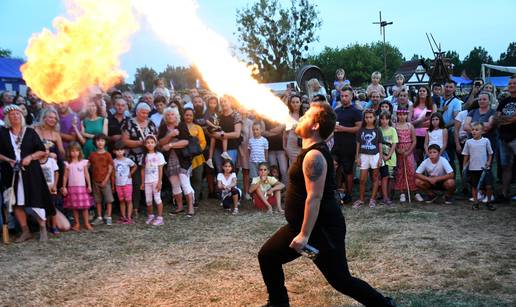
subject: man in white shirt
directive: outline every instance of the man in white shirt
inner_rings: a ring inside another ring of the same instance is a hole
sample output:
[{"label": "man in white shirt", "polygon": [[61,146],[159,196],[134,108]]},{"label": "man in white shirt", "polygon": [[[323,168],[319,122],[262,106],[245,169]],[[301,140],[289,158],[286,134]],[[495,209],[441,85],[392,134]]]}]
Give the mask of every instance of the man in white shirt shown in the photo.
[{"label": "man in white shirt", "polygon": [[445,204],[453,204],[453,194],[455,190],[455,186],[454,173],[452,167],[446,159],[440,156],[440,148],[437,144],[433,144],[428,147],[429,158],[425,159],[418,167],[416,170],[416,181],[415,181],[417,188],[425,193],[427,203],[431,203],[436,200],[438,196],[432,190],[445,190],[446,192],[444,198]]}]

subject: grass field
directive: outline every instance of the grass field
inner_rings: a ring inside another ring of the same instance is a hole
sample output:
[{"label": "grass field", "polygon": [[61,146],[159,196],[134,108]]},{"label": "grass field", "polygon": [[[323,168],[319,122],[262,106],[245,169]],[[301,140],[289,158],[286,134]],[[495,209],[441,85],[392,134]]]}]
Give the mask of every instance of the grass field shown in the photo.
[{"label": "grass field", "polygon": [[[11,306],[216,306],[259,306],[265,302],[267,297],[260,273],[256,255],[263,242],[280,226],[285,223],[283,215],[258,213],[245,202],[239,216],[228,215],[214,202],[203,202],[196,215],[191,220],[184,216],[166,217],[165,226],[157,228],[144,225],[141,217],[136,225],[98,226],[94,232],[66,233],[43,244],[35,241],[0,247],[0,305]],[[466,203],[449,206],[415,204],[382,208],[343,209],[348,225],[347,252],[350,267],[353,274],[367,281],[384,293],[394,297],[400,306],[516,306],[516,206],[500,206],[497,211],[472,211]],[[346,306],[359,304],[332,289],[309,260],[302,258],[285,266],[289,295],[293,306]]]}]

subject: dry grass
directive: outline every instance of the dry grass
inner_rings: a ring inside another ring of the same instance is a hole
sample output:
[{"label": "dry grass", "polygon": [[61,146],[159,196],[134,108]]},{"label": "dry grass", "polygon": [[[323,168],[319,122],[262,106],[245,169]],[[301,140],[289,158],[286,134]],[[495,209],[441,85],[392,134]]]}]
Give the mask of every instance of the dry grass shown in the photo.
[{"label": "dry grass", "polygon": [[[261,245],[284,221],[283,216],[262,214],[250,209],[246,205],[239,216],[228,215],[214,203],[203,203],[196,216],[191,220],[183,216],[167,217],[165,226],[158,228],[143,225],[142,219],[136,226],[101,226],[93,233],[67,233],[44,244],[36,242],[0,247],[0,305],[13,306],[81,306],[86,305],[123,306],[258,306],[266,301],[266,294],[259,270],[256,255]],[[349,263],[352,273],[367,281],[385,293],[395,297],[400,306],[514,306],[516,301],[516,207],[505,206],[492,213],[487,211],[473,212],[465,205],[448,206],[436,205],[398,205],[393,208],[362,209],[358,210],[344,209],[348,227],[347,246]],[[330,288],[314,265],[305,259],[300,259],[285,266],[287,285],[293,306],[345,306],[358,304]]]}]

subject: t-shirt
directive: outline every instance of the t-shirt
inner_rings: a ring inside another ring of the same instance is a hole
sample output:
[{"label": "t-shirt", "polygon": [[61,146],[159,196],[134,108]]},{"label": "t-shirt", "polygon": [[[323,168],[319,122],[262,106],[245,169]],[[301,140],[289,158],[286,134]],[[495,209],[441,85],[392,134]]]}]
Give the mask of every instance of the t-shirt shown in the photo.
[{"label": "t-shirt", "polygon": [[116,186],[120,186],[131,185],[132,183],[132,179],[130,175],[131,167],[132,167],[137,164],[135,164],[131,159],[125,157],[122,159],[114,159],[115,182]]},{"label": "t-shirt", "polygon": [[249,140],[250,160],[250,162],[256,163],[265,162],[265,150],[268,150],[269,146],[267,139],[261,136],[258,138],[251,137]]},{"label": "t-shirt", "polygon": [[[398,136],[395,128],[391,127],[389,127],[386,129],[381,128],[382,136],[383,136],[382,147],[382,151],[384,155],[387,155],[391,149],[392,145],[398,143]],[[395,167],[397,162],[396,155],[395,151],[389,160],[384,163],[388,166],[390,166]]]},{"label": "t-shirt", "polygon": [[232,184],[233,178],[237,179],[236,178],[236,174],[234,172],[230,174],[228,178],[225,177],[223,173],[219,173],[217,176],[217,181],[223,182],[222,183],[225,188],[231,184]]},{"label": "t-shirt", "polygon": [[380,84],[375,85],[373,84],[369,84],[366,90],[367,96],[369,96],[370,97],[373,91],[377,91],[380,95],[383,99],[384,98],[386,97],[385,88]]},{"label": "t-shirt", "polygon": [[159,181],[159,167],[164,165],[167,163],[166,162],[162,153],[161,152],[158,152],[154,153],[149,153],[146,155],[145,162],[145,168],[144,172],[145,178],[145,183],[154,183]]},{"label": "t-shirt", "polygon": [[65,167],[68,171],[68,186],[71,187],[85,187],[86,185],[86,180],[84,172],[85,170],[88,166],[89,161],[87,160],[81,160],[81,161],[69,163],[65,161]]},{"label": "t-shirt", "polygon": [[89,161],[92,167],[92,175],[94,183],[100,183],[104,181],[108,173],[109,166],[113,166],[113,160],[110,153],[106,151],[105,153],[92,152],[89,157]]},{"label": "t-shirt", "polygon": [[[235,125],[242,122],[241,118],[240,113],[234,111],[229,115],[221,114],[219,118],[220,122],[221,129],[226,133],[235,132]],[[228,140],[228,144],[227,146],[228,150],[237,149],[241,141],[241,138],[233,138]],[[220,140],[217,140],[217,148],[221,149],[222,147]]]},{"label": "t-shirt", "polygon": [[121,135],[122,133],[122,126],[124,122],[127,119],[124,115],[124,117],[120,122],[114,115],[110,115],[109,117],[108,115],[108,136]]},{"label": "t-shirt", "polygon": [[454,119],[453,113],[457,113],[461,111],[463,102],[459,99],[455,97],[453,97],[443,101],[443,102],[440,109],[443,113],[442,114],[445,125],[447,125],[451,123]]},{"label": "t-shirt", "polygon": [[443,176],[447,174],[453,173],[453,170],[447,159],[439,155],[439,159],[434,165],[430,158],[425,159],[416,169],[416,173],[421,174],[425,174],[426,176],[433,177]]},{"label": "t-shirt", "polygon": [[461,122],[461,125],[459,131],[459,140],[463,142],[468,137],[467,133],[464,129],[464,127],[465,119],[466,119],[468,115],[468,111],[466,110],[462,110],[464,111],[459,112],[455,118],[455,120]]},{"label": "t-shirt", "polygon": [[154,123],[156,127],[159,127],[161,123],[163,116],[164,115],[157,112],[151,116],[150,115],[150,120]]},{"label": "t-shirt", "polygon": [[271,189],[278,181],[275,177],[271,176],[267,176],[266,180],[261,182],[260,177],[256,177],[252,179],[252,183],[250,184],[259,184],[259,187],[262,193],[265,193]]},{"label": "t-shirt", "polygon": [[430,131],[429,129],[428,132],[428,146],[435,144],[439,146],[442,150],[444,143],[444,129],[437,129]]},{"label": "t-shirt", "polygon": [[[362,112],[352,105],[347,107],[340,106],[335,110],[336,116],[336,120],[340,126],[351,128],[354,127],[356,122],[362,122]],[[356,149],[355,144],[356,140],[356,136],[354,133],[344,132],[334,132],[334,145],[333,150],[338,153],[345,152],[349,152],[354,153]]]},{"label": "t-shirt", "polygon": [[55,159],[51,157],[48,157],[45,163],[40,163],[41,168],[48,186],[50,189],[54,184],[55,176],[55,172],[59,170],[59,168]]},{"label": "t-shirt", "polygon": [[[63,116],[64,115],[60,115],[59,120],[60,133],[69,134],[75,134],[75,131],[72,124],[75,117],[77,121],[77,127],[81,127],[81,122],[79,116],[72,112],[68,112],[68,114]],[[63,140],[63,145],[66,150],[67,147],[69,142],[67,142]]]},{"label": "t-shirt", "polygon": [[469,155],[469,161],[468,170],[481,170],[486,164],[489,154],[494,154],[489,139],[483,137],[477,140],[473,139],[468,139],[466,142],[462,152],[463,155]]},{"label": "t-shirt", "polygon": [[[269,150],[273,151],[277,151],[284,150],[283,145],[283,135],[284,134],[280,133],[273,136],[268,136],[267,139],[269,143]],[[277,126],[281,124],[267,120],[263,121],[265,122],[266,130],[270,130],[277,127]]]},{"label": "t-shirt", "polygon": [[359,153],[364,154],[371,155],[375,155],[379,153],[378,142],[383,139],[381,130],[376,128],[372,129],[365,128],[361,128],[358,132],[356,136],[356,142],[360,144]]},{"label": "t-shirt", "polygon": [[[493,109],[489,109],[486,113],[482,114],[480,113],[480,109],[476,109],[469,111],[469,112],[467,117],[471,117],[471,123],[478,122],[484,123],[489,122],[490,117],[495,115],[495,111]],[[488,132],[490,133],[485,134],[485,136],[490,137],[493,135],[493,130],[492,130]]]},{"label": "t-shirt", "polygon": [[[502,116],[512,117],[516,115],[516,97],[509,97],[499,102],[497,112],[500,112]],[[516,122],[506,125],[499,125],[499,133],[500,137],[503,141],[508,142],[512,140],[516,137]]]}]

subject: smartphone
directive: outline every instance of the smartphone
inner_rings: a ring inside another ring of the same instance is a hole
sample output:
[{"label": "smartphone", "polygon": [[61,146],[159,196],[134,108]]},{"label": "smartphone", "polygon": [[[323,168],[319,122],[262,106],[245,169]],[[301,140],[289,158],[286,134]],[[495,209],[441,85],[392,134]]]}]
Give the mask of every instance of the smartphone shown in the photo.
[{"label": "smartphone", "polygon": [[428,117],[430,117],[433,112],[431,111],[426,111],[426,112],[425,116]]},{"label": "smartphone", "polygon": [[291,89],[294,90],[295,90],[295,84],[296,83],[292,82],[289,84]]}]

